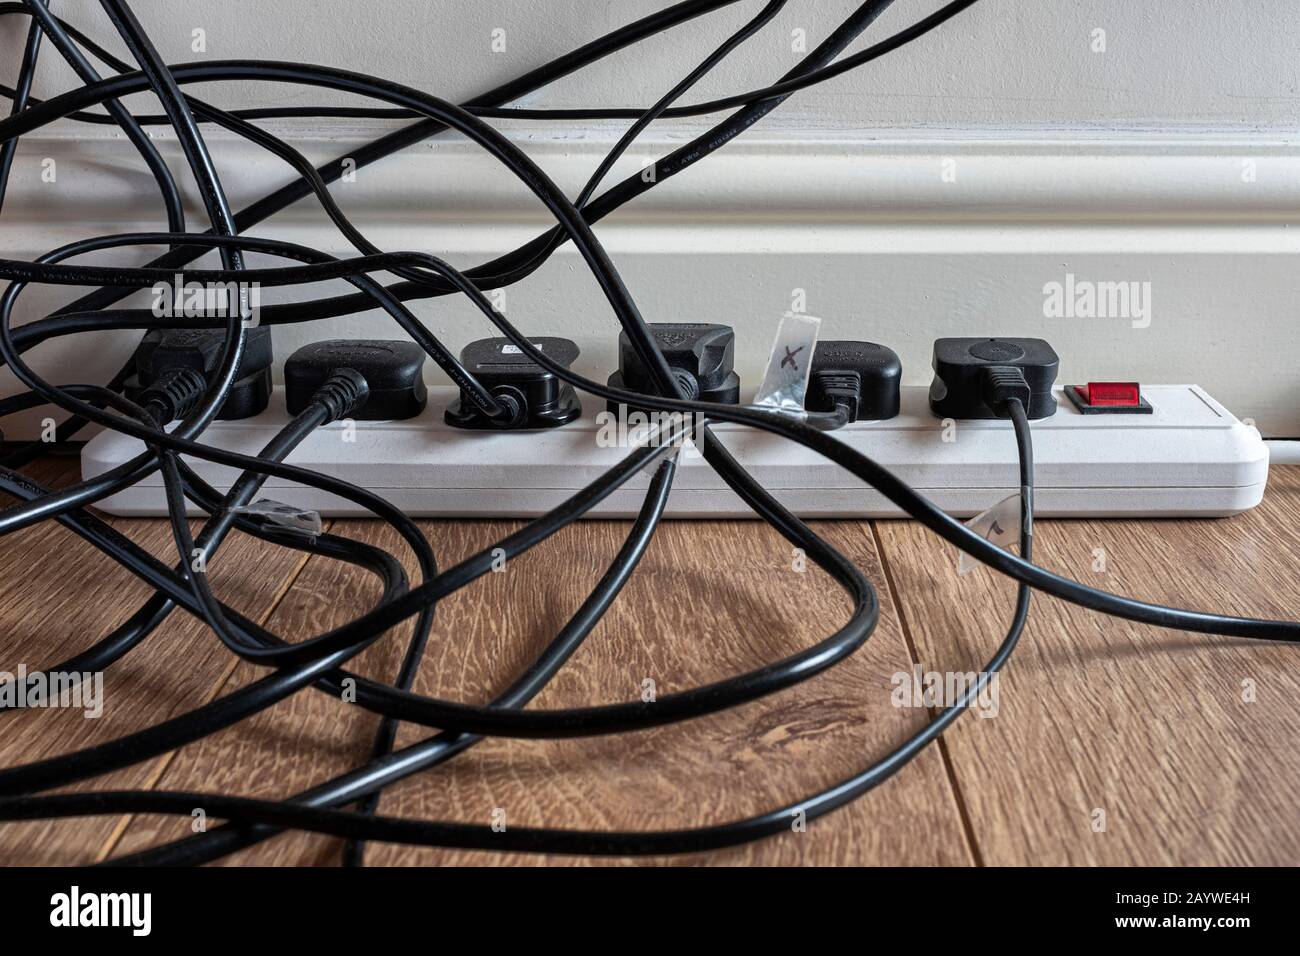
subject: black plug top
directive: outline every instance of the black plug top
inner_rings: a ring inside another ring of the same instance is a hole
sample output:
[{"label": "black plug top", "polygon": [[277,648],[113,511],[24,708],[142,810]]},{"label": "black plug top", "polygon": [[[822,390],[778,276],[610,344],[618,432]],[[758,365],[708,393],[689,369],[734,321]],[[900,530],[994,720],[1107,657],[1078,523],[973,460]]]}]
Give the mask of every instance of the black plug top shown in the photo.
[{"label": "black plug top", "polygon": [[[729,326],[704,323],[650,323],[648,328],[687,398],[710,402],[738,404],[740,378],[734,371],[734,332]],[[648,369],[641,360],[625,331],[619,337],[619,370],[607,379],[610,386],[634,391],[654,393],[657,389]],[[617,412],[617,403],[611,402],[611,410]]]},{"label": "black plug top", "polygon": [[361,413],[368,401],[369,389],[367,380],[360,372],[348,367],[334,369],[312,396],[312,401],[322,407],[326,413],[325,424],[348,418],[362,418]]},{"label": "black plug top", "polygon": [[[572,421],[581,414],[581,405],[572,387],[535,362],[517,346],[503,336],[470,342],[461,352],[461,361],[466,370],[492,394],[511,414],[507,420],[491,420],[470,401],[463,389],[458,399],[445,411],[444,420],[453,427],[473,429],[551,428]],[[579,347],[572,341],[561,337],[541,336],[528,339],[533,346],[557,363],[568,369],[579,354]]]},{"label": "black plug top", "polygon": [[303,346],[291,355],[284,367],[287,406],[290,414],[298,414],[314,400],[317,392],[337,369],[350,369],[359,374],[367,384],[368,398],[353,416],[358,420],[402,420],[418,416],[426,406],[427,394],[422,374],[426,353],[413,342],[394,340],[329,340]]},{"label": "black plug top", "polygon": [[[225,347],[226,333],[225,329],[156,329],[148,332],[141,341],[134,356],[136,377],[125,384],[128,397],[141,395],[144,390],[161,384],[182,370],[191,370],[210,380],[217,367]],[[272,389],[272,365],[273,353],[270,327],[256,326],[245,329],[245,346],[236,370],[235,379],[217,416],[221,420],[242,419],[258,414],[268,406]]]},{"label": "black plug top", "polygon": [[965,419],[988,419],[1005,417],[1005,412],[999,405],[1009,397],[1020,398],[1029,419],[1052,417],[1057,408],[1052,391],[1059,367],[1059,357],[1046,341],[1033,338],[943,338],[935,341],[933,363],[935,375],[930,388],[929,399],[932,412],[940,418]]},{"label": "black plug top", "polygon": [[805,407],[812,412],[834,412],[839,405],[846,409],[849,421],[887,420],[898,415],[900,408],[901,363],[896,353],[888,347],[869,342],[828,340],[818,342],[814,352]]},{"label": "black plug top", "polygon": [[1007,401],[1017,401],[1027,411],[1032,401],[1032,391],[1022,369],[1014,366],[988,366],[983,369],[981,392],[985,404],[997,413],[999,417],[1009,417],[1009,411],[1005,408]]},{"label": "black plug top", "polygon": [[[136,371],[142,386],[151,385],[167,372],[189,367],[208,377],[215,371],[226,343],[226,329],[155,329],[146,333],[135,353]],[[265,326],[246,328],[244,337],[245,347],[235,374],[237,380],[271,367],[273,355],[270,328]]]},{"label": "black plug top", "polygon": [[206,391],[207,382],[202,373],[195,369],[181,366],[166,372],[149,385],[141,389],[135,400],[152,414],[155,421],[164,424],[184,418],[195,408]]}]

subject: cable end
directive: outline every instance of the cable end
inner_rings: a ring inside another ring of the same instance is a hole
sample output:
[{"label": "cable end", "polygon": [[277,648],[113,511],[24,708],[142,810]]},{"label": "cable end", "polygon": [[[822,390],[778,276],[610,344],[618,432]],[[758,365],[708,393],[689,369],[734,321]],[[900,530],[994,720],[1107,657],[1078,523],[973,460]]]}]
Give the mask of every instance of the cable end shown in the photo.
[{"label": "cable end", "polygon": [[1016,366],[987,366],[982,369],[981,380],[981,392],[984,403],[1000,417],[1008,417],[1010,413],[1005,411],[1006,404],[1013,400],[1019,401],[1022,407],[1028,410],[1032,396],[1032,392],[1022,369]]},{"label": "cable end", "polygon": [[326,424],[356,415],[367,402],[370,391],[366,378],[354,369],[344,367],[334,370],[329,377],[313,394],[312,401],[323,406],[326,410],[328,416]]}]

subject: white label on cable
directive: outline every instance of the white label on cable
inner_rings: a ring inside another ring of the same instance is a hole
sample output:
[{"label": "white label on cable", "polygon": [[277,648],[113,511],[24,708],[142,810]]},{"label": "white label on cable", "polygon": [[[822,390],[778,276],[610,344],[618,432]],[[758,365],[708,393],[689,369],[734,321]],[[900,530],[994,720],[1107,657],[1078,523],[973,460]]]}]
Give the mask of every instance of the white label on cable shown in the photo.
[{"label": "white label on cable", "polygon": [[286,504],[269,499],[260,499],[252,504],[231,508],[229,513],[246,515],[259,518],[286,530],[314,537],[322,534],[323,524],[319,512]]},{"label": "white label on cable", "polygon": [[[1021,530],[1021,495],[1017,493],[1007,497],[985,511],[966,522],[965,526],[998,547],[1006,548],[1018,542]],[[959,550],[958,570],[960,575],[964,576],[982,565],[982,562]]]},{"label": "white label on cable", "polygon": [[820,318],[800,313],[786,312],[779,326],[764,376],[755,396],[755,404],[803,411],[812,358],[821,324]]}]

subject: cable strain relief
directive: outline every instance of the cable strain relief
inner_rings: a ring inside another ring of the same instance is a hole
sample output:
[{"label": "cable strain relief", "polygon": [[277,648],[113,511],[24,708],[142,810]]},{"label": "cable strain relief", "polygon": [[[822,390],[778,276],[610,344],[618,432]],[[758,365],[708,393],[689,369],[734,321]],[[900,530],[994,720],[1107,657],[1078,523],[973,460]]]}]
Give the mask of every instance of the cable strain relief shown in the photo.
[{"label": "cable strain relief", "polygon": [[327,413],[326,424],[352,416],[364,406],[369,396],[369,389],[367,381],[363,375],[353,369],[344,367],[334,370],[312,396],[314,402],[324,407]]},{"label": "cable strain relief", "polygon": [[160,422],[165,423],[184,418],[193,410],[207,389],[207,381],[197,369],[183,367],[165,372],[158,380],[144,389],[140,395],[139,404],[156,410],[156,417]]},{"label": "cable strain relief", "polygon": [[674,366],[671,370],[674,378],[683,394],[684,400],[695,400],[699,397],[700,391],[698,379],[688,370]]},{"label": "cable strain relief", "polygon": [[494,420],[494,424],[500,427],[508,429],[518,427],[523,424],[528,414],[528,403],[522,392],[511,386],[500,386],[492,391],[493,397],[503,409],[503,414],[499,420]]},{"label": "cable strain relief", "polygon": [[860,411],[862,386],[861,373],[856,370],[821,370],[813,373],[811,382],[810,397],[814,398],[818,407],[829,407],[830,411],[842,407],[846,410],[848,422],[856,421]]},{"label": "cable strain relief", "polygon": [[1004,407],[1008,401],[1018,400],[1025,409],[1030,407],[1031,391],[1022,369],[1016,366],[988,366],[983,369],[982,384],[982,396],[987,406],[1000,416],[1005,416]]}]

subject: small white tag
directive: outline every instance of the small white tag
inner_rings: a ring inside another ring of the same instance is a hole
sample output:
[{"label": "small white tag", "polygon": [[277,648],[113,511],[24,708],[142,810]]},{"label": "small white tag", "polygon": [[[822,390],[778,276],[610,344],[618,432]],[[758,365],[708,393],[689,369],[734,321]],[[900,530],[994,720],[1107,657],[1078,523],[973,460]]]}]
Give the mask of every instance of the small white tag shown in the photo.
[{"label": "small white tag", "polygon": [[779,326],[764,376],[755,396],[755,404],[791,410],[803,411],[813,355],[822,319],[802,313],[785,312]]},{"label": "small white tag", "polygon": [[260,499],[252,504],[231,508],[229,513],[247,515],[260,518],[283,529],[313,537],[320,535],[323,529],[323,524],[319,512],[300,508],[269,499]]},{"label": "small white tag", "polygon": [[[998,547],[1006,548],[1019,541],[1021,530],[1021,496],[1018,492],[1002,500],[990,508],[966,522],[965,526]],[[982,562],[959,550],[958,570],[960,575],[964,576],[982,565]]]},{"label": "small white tag", "polygon": [[[503,354],[514,355],[523,354],[521,349],[513,344],[507,343],[502,346],[501,353]],[[533,347],[539,351],[543,351],[542,345],[533,342]]]}]

